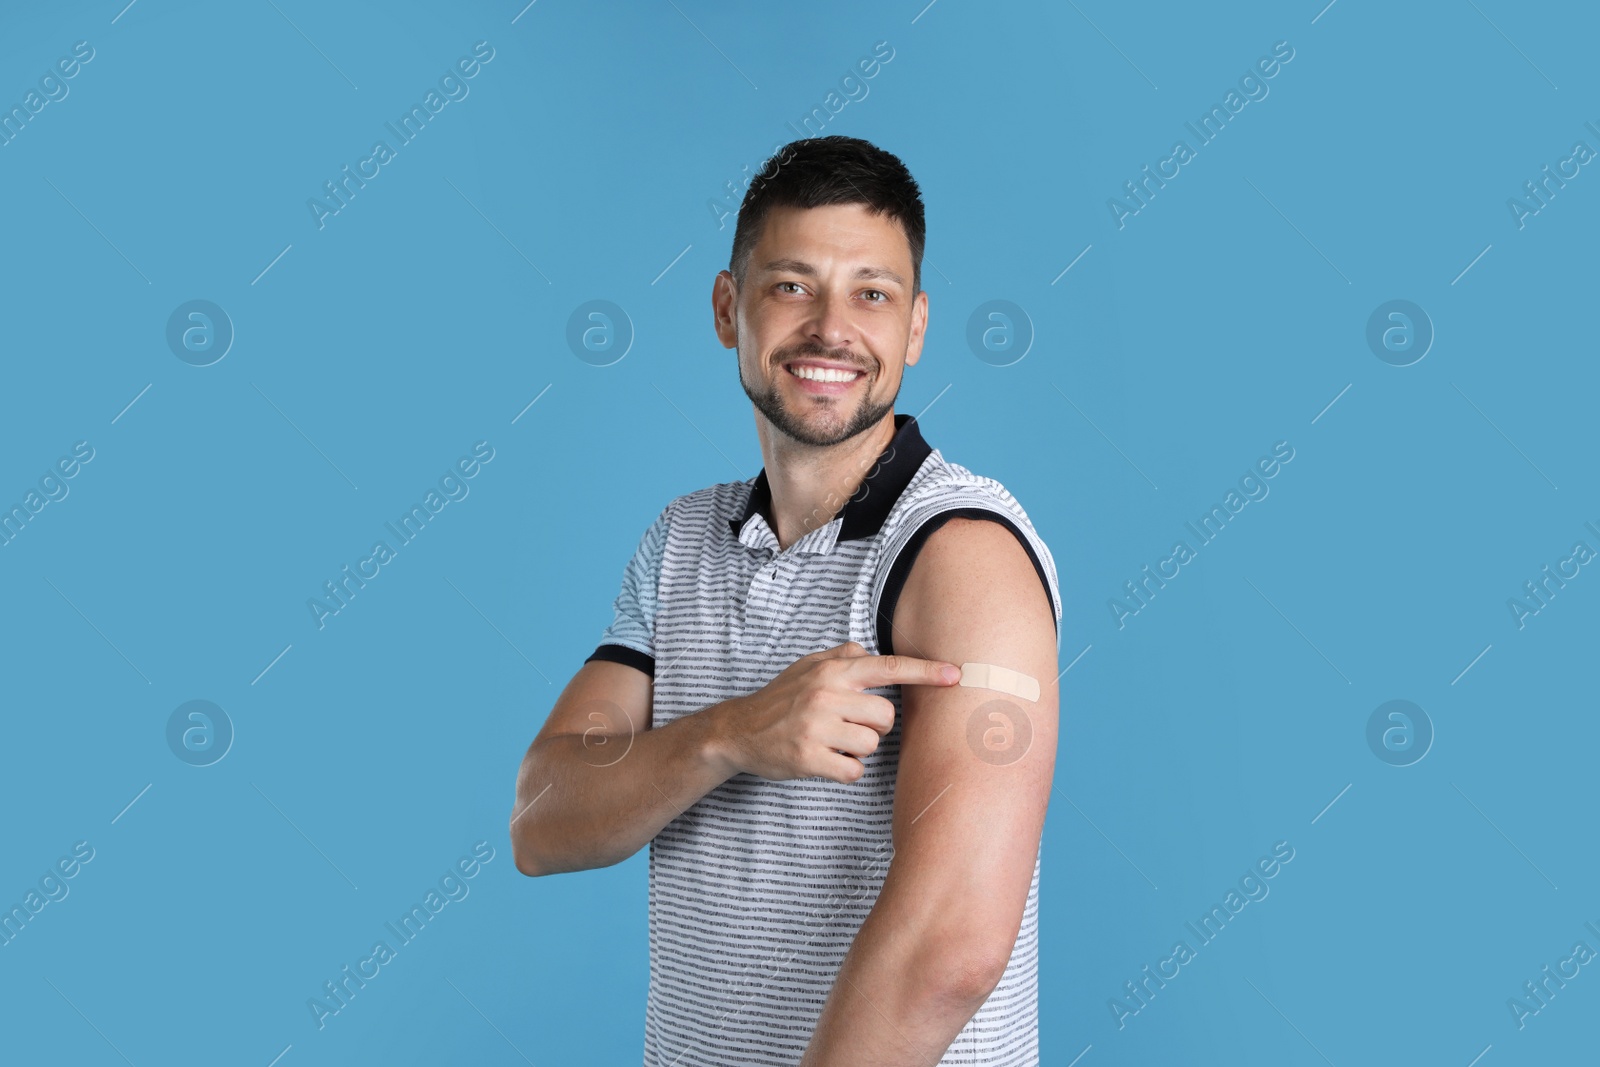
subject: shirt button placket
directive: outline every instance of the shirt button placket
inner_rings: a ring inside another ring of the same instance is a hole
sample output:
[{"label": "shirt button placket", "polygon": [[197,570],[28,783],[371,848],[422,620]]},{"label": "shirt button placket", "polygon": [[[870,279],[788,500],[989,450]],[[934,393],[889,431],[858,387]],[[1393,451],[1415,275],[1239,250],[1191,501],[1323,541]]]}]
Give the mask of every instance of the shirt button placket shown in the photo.
[{"label": "shirt button placket", "polygon": [[747,652],[757,651],[764,647],[769,638],[774,599],[771,584],[778,571],[774,550],[767,548],[768,559],[754,569],[746,597],[739,637],[740,649]]}]

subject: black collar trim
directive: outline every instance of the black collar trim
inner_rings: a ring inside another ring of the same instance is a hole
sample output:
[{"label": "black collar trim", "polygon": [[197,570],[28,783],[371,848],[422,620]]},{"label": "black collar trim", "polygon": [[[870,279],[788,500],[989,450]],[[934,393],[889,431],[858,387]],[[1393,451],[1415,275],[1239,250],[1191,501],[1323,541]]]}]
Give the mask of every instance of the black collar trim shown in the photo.
[{"label": "black collar trim", "polygon": [[[855,540],[872,536],[880,530],[891,509],[932,450],[920,433],[915,416],[901,413],[894,416],[896,433],[852,498],[846,502],[841,512],[842,521],[837,541]],[[733,535],[738,537],[747,521],[759,511],[769,527],[773,527],[770,486],[764,467],[755,479],[743,514],[728,521]]]}]

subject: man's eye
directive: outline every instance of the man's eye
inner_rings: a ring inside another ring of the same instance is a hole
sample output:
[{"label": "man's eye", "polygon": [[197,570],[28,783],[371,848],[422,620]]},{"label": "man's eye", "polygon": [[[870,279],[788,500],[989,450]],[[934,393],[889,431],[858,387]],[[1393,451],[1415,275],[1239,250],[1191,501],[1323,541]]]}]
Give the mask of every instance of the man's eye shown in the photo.
[{"label": "man's eye", "polygon": [[889,298],[887,294],[880,290],[868,290],[867,293],[875,293],[883,299],[881,300],[871,301],[873,302],[883,302]]},{"label": "man's eye", "polygon": [[801,288],[800,283],[796,283],[791,281],[777,283],[780,289],[784,286],[793,286],[797,288]]}]

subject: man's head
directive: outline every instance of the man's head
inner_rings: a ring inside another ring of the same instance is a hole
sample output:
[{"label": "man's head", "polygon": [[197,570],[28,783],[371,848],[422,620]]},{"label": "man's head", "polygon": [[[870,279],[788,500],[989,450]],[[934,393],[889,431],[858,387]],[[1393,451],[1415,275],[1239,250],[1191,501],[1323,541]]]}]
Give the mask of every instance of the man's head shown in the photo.
[{"label": "man's head", "polygon": [[[827,448],[880,423],[892,410],[904,368],[919,359],[927,320],[927,298],[919,283],[925,231],[924,209],[916,183],[898,158],[860,139],[830,136],[792,142],[767,161],[751,184],[739,212],[729,270],[718,273],[713,296],[716,329],[724,347],[737,348],[740,383],[758,411],[780,432],[800,443]],[[856,373],[851,381],[816,381],[816,376],[838,377],[840,371]]]}]

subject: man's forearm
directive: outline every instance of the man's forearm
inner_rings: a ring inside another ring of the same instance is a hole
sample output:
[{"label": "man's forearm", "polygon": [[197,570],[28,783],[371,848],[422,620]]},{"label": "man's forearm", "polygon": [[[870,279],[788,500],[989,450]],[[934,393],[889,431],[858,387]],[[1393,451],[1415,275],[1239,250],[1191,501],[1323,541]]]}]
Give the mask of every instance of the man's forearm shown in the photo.
[{"label": "man's forearm", "polygon": [[[610,737],[599,747],[579,734],[558,735],[535,742],[524,758],[517,781],[517,807],[510,826],[515,866],[526,875],[540,875],[608,866],[624,860],[649,842],[666,824],[736,772],[727,758],[719,730],[726,701],[633,736]],[[624,746],[626,754],[618,758],[597,755],[597,750]]]}]

